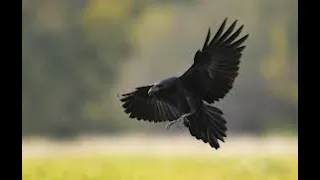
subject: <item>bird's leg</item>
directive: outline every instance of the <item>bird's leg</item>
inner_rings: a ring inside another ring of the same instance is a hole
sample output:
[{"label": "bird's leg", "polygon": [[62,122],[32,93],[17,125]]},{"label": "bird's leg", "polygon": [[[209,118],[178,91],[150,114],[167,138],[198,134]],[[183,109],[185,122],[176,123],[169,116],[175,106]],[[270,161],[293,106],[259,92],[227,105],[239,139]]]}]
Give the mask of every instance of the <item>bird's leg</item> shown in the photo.
[{"label": "bird's leg", "polygon": [[181,122],[182,119],[183,120],[194,113],[195,112],[192,112],[184,114],[179,118]]},{"label": "bird's leg", "polygon": [[168,130],[173,124],[177,124],[177,126],[181,128],[178,124],[182,123],[180,122],[184,120],[189,116],[195,113],[195,111],[192,111],[192,112],[184,114],[178,119],[170,122],[167,124],[165,128]]},{"label": "bird's leg", "polygon": [[[186,98],[186,100],[189,106],[190,110],[190,112],[188,113],[184,113],[186,114],[181,115],[179,119],[172,121],[167,124],[165,128],[168,130],[173,124],[177,124],[182,122],[180,121],[183,121],[188,117],[191,115],[193,115],[196,111],[195,104],[194,100],[190,98]],[[178,127],[180,127],[179,125]]]},{"label": "bird's leg", "polygon": [[[165,128],[166,129],[168,130],[173,124],[177,124],[181,122],[183,119],[182,115],[179,119],[172,121],[167,124]],[[179,127],[179,126],[178,125],[178,127]]]}]

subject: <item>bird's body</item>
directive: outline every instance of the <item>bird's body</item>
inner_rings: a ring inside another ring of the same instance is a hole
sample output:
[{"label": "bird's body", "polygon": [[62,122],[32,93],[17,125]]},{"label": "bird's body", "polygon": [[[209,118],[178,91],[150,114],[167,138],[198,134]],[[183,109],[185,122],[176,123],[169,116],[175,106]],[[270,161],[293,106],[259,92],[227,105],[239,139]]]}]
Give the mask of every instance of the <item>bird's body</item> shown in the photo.
[{"label": "bird's body", "polygon": [[[202,101],[196,95],[189,91],[184,87],[183,83],[179,77],[172,77],[159,81],[161,82],[155,84],[149,89],[148,93],[149,95],[153,95],[158,98],[161,98],[161,96],[164,92],[168,93],[176,94],[181,97],[179,99],[178,97],[176,101],[177,105],[177,110],[184,113],[180,118],[176,120],[169,123],[167,127],[170,127],[175,121],[184,120],[186,121],[188,119],[184,119],[188,116],[196,112],[201,106]],[[160,87],[157,89],[154,88]],[[161,91],[159,89],[162,88]]]},{"label": "bird's body", "polygon": [[233,85],[234,81],[238,74],[241,53],[245,47],[240,45],[247,39],[247,35],[234,42],[242,30],[242,25],[237,31],[232,34],[237,20],[223,33],[227,18],[225,19],[216,34],[210,42],[210,28],[202,50],[197,51],[194,58],[194,62],[190,68],[182,75],[178,77],[170,77],[152,85],[137,87],[135,91],[123,95],[120,99],[123,103],[123,107],[130,118],[135,118],[139,120],[144,120],[156,122],[160,122],[169,121],[168,127],[177,122],[183,122],[184,125],[189,128],[190,134],[217,149],[220,147],[218,140],[224,141],[224,137],[226,137],[226,121],[223,117],[222,111],[211,105],[216,101],[222,98],[229,92]]}]

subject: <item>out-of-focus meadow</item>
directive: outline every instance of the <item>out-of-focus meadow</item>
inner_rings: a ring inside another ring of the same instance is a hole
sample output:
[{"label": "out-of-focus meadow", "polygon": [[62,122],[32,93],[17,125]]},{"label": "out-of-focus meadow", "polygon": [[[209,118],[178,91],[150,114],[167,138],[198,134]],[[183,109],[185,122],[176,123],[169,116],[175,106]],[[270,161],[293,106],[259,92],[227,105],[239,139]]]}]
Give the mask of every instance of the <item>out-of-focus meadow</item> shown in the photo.
[{"label": "out-of-focus meadow", "polygon": [[[211,0],[188,0],[182,1],[150,0],[22,0],[22,61],[23,65],[22,116],[23,179],[30,179],[157,179],[231,179],[288,180],[297,179],[298,80],[298,32],[298,4],[296,0],[270,1],[256,0],[233,1]],[[174,127],[168,131],[164,129],[165,124],[161,123],[155,124],[129,119],[121,107],[116,94],[129,91],[138,86],[148,84],[170,76],[181,75],[192,63],[195,52],[203,46],[208,27],[214,34],[226,16],[229,24],[238,18],[238,27],[244,23],[243,34],[250,33],[241,61],[240,73],[235,82],[234,87],[225,98],[216,104],[224,113],[227,120],[228,136],[225,143],[221,143],[221,148],[217,151],[191,136],[187,130]]]},{"label": "out-of-focus meadow", "polygon": [[187,139],[182,135],[171,138],[165,137],[146,137],[136,136],[132,137],[124,136],[120,137],[98,138],[93,139],[89,137],[70,142],[50,142],[38,140],[34,145],[30,142],[25,143],[23,151],[23,168],[22,175],[25,180],[42,179],[40,180],[59,179],[70,180],[99,179],[146,180],[154,179],[155,180],[171,179],[184,180],[192,180],[196,179],[209,180],[215,179],[222,180],[231,180],[235,179],[244,180],[287,180],[298,179],[298,169],[297,146],[295,138],[266,137],[258,139],[253,137],[233,137],[218,151],[213,150],[206,145],[199,141],[193,141]]},{"label": "out-of-focus meadow", "polygon": [[218,179],[231,180],[235,179],[240,180],[258,180],[298,179],[297,172],[297,160],[292,156],[269,157],[249,156],[245,158],[241,157],[191,157],[171,157],[143,156],[107,156],[81,157],[82,158],[59,157],[52,160],[52,158],[47,158],[32,160],[25,160],[23,163],[23,179],[27,180],[32,179],[39,179],[46,180],[53,179],[76,180],[93,179],[100,180],[105,179],[138,180],[162,180],[166,179],[179,180],[192,180],[196,179],[207,180]]}]

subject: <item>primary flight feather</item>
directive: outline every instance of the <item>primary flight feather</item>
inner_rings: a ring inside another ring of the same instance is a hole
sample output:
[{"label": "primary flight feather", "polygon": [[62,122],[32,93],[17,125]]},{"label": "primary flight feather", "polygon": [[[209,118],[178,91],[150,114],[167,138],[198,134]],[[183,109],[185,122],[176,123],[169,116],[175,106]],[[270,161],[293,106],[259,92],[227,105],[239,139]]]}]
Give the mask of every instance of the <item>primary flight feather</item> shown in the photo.
[{"label": "primary flight feather", "polygon": [[183,74],[179,77],[171,77],[150,85],[137,87],[134,91],[121,95],[120,100],[124,109],[125,113],[129,114],[129,117],[152,122],[162,122],[169,121],[167,129],[174,123],[181,122],[189,129],[191,135],[198,139],[210,144],[210,146],[216,149],[220,147],[218,140],[223,141],[227,130],[226,121],[223,117],[223,112],[212,104],[225,96],[231,89],[238,74],[240,60],[242,53],[245,48],[243,44],[248,37],[248,34],[240,38],[239,37],[244,25],[235,30],[237,20],[232,23],[226,30],[227,17],[222,23],[214,36],[210,41],[211,33],[209,28],[205,41],[201,50],[196,52],[192,66]]}]

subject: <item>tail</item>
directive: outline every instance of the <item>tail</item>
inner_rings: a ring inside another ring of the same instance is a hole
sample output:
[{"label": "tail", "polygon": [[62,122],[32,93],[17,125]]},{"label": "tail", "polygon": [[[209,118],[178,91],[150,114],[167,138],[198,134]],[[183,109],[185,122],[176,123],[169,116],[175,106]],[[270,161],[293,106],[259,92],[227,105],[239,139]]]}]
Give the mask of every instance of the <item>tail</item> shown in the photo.
[{"label": "tail", "polygon": [[201,139],[204,143],[208,143],[209,141],[210,146],[216,149],[220,147],[218,140],[218,139],[223,142],[224,142],[224,137],[226,137],[226,132],[227,130],[226,125],[226,121],[223,117],[223,112],[219,109],[210,105],[206,104],[203,104],[202,108],[199,109],[195,114],[191,115],[187,118],[189,120],[184,122],[184,125],[189,128],[190,134],[199,140]]}]

